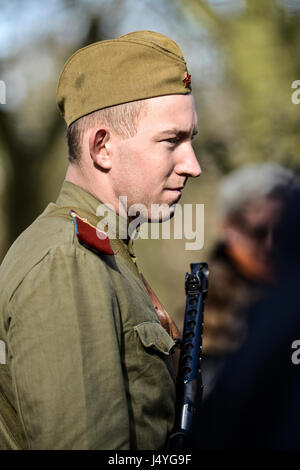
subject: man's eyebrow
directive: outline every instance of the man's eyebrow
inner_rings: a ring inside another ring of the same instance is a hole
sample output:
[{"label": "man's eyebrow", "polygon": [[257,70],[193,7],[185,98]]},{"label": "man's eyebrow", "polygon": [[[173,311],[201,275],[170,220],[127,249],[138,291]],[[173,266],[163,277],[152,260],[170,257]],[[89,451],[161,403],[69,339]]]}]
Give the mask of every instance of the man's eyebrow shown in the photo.
[{"label": "man's eyebrow", "polygon": [[176,135],[176,137],[181,138],[186,138],[190,137],[191,134],[193,138],[198,132],[198,131],[197,127],[195,127],[192,132],[192,135],[190,131],[177,129],[176,128],[172,128],[161,131],[158,133],[158,137],[162,137],[166,135]]}]

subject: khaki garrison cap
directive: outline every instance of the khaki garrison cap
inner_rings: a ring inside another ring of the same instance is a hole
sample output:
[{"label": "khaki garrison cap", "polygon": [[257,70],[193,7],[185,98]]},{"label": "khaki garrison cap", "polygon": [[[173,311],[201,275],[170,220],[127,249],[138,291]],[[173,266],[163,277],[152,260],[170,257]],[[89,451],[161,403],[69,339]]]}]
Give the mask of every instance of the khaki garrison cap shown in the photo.
[{"label": "khaki garrison cap", "polygon": [[186,64],[181,51],[175,42],[161,34],[149,31],[138,31],[121,36],[117,39],[103,41],[94,43],[75,52],[66,63],[60,77],[57,90],[57,102],[60,110],[68,126],[81,117],[100,109],[138,100],[154,97],[173,94],[186,94],[191,92],[190,83],[191,77],[188,73]]}]

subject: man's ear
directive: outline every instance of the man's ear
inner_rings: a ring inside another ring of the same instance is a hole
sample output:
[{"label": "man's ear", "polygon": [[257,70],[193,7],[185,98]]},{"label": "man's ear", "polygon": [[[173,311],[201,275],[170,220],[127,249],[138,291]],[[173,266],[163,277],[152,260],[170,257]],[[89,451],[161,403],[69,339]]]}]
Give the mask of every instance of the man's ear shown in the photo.
[{"label": "man's ear", "polygon": [[108,143],[110,138],[110,134],[108,130],[103,128],[94,128],[91,133],[89,139],[89,150],[90,156],[94,163],[99,167],[104,170],[111,170],[111,156],[108,150],[109,146]]}]

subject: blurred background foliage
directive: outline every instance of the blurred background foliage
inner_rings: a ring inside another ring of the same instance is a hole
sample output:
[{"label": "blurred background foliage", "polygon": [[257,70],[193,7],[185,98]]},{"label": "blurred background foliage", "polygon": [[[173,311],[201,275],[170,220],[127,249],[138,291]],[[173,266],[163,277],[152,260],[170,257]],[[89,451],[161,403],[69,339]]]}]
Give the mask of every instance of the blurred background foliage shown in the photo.
[{"label": "blurred background foliage", "polygon": [[298,172],[300,167],[300,106],[292,103],[292,83],[300,77],[300,0],[138,0],[51,0],[45,3],[34,0],[2,0],[0,4],[0,79],[6,83],[6,104],[0,104],[0,188],[1,202],[0,261],[20,232],[33,221],[50,200],[56,200],[67,165],[67,150],[65,140],[65,128],[55,104],[55,94],[58,77],[65,61],[75,50],[91,42],[116,37],[131,31],[144,29],[157,31],[170,36],[178,42],[188,63],[199,117],[199,134],[195,141],[195,147],[203,172],[201,178],[190,182],[180,203],[203,203],[205,207],[205,244],[201,251],[186,251],[185,246],[186,240],[137,240],[136,247],[140,267],[167,308],[180,322],[182,318],[182,305],[184,301],[184,274],[191,262],[207,259],[211,246],[218,236],[218,220],[217,199],[218,183],[224,174],[243,164],[251,162],[275,161]]}]

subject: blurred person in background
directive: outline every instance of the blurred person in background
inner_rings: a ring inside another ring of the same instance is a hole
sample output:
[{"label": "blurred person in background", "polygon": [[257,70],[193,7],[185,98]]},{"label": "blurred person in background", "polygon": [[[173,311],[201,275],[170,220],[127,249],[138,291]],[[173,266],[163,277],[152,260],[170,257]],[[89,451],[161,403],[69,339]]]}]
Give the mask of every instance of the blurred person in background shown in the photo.
[{"label": "blurred person in background", "polygon": [[203,375],[205,397],[209,394],[220,371],[226,356],[240,347],[247,335],[247,317],[246,312],[252,304],[256,302],[276,280],[276,271],[277,249],[274,237],[275,230],[279,223],[285,203],[287,192],[293,178],[292,172],[274,163],[269,163],[261,165],[251,165],[240,168],[227,176],[221,181],[219,193],[219,200],[221,223],[221,234],[220,241],[216,243],[209,262],[210,276],[209,294],[206,301],[203,340]]},{"label": "blurred person in background", "polygon": [[300,449],[299,427],[300,411],[300,309],[299,289],[300,240],[300,219],[299,215],[300,199],[300,187],[298,182],[288,192],[287,202],[281,222],[275,235],[278,245],[277,284],[270,289],[267,295],[251,308],[248,314],[248,332],[246,340],[239,350],[227,356],[222,370],[211,394],[205,401],[194,430],[195,447],[205,449]]}]

